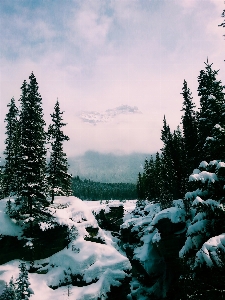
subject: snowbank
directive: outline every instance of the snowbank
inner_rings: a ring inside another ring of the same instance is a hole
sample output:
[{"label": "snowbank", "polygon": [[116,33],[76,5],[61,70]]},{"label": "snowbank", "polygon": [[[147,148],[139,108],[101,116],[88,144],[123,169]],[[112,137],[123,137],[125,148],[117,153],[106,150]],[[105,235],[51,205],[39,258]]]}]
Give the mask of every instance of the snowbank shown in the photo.
[{"label": "snowbank", "polygon": [[[55,201],[49,208],[57,223],[68,226],[71,232],[73,238],[68,247],[56,253],[48,258],[36,261],[34,265],[38,273],[30,273],[29,277],[34,294],[32,297],[33,300],[67,299],[69,293],[72,298],[77,300],[94,299],[105,297],[111,286],[117,286],[121,285],[121,281],[128,275],[127,273],[131,268],[129,260],[114,248],[112,240],[98,226],[97,222],[91,210],[84,202],[77,198],[72,197],[56,197]],[[0,285],[10,281],[12,275],[15,279],[18,274],[18,267],[19,261],[16,260],[0,266]],[[2,214],[0,222],[8,222],[2,225],[3,232],[17,235],[20,234],[20,228],[11,221],[4,213],[4,208],[6,201],[0,201],[0,213]],[[101,242],[92,242],[86,238],[91,236],[88,228],[95,228],[94,238]],[[43,231],[47,229],[46,224],[39,224]],[[57,288],[54,291],[51,287]]]}]

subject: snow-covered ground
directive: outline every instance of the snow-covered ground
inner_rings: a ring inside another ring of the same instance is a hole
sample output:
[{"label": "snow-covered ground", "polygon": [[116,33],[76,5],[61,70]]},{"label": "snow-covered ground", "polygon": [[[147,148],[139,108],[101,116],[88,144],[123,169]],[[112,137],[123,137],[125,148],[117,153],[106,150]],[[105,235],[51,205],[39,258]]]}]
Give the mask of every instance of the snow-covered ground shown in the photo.
[{"label": "snow-covered ground", "polygon": [[[129,260],[119,251],[115,248],[115,244],[110,235],[108,234],[99,227],[92,211],[97,212],[104,207],[107,211],[107,206],[118,205],[123,205],[127,214],[135,208],[136,201],[133,200],[124,202],[116,201],[85,201],[72,197],[56,197],[55,201],[50,207],[50,211],[55,218],[58,224],[67,225],[75,237],[66,248],[45,259],[35,261],[35,266],[38,270],[37,273],[29,273],[29,278],[34,294],[31,299],[36,300],[65,299],[70,298],[78,300],[93,299],[106,299],[106,293],[110,291],[110,286],[119,286],[121,282],[128,274],[131,268]],[[6,198],[0,201],[0,234],[20,236],[22,230],[5,213]],[[0,285],[1,291],[6,281],[8,283],[11,277],[17,279],[19,270],[18,267],[20,260],[14,260],[0,266]],[[95,238],[99,238],[103,243],[92,242],[84,239],[90,234],[85,230],[89,227],[98,228],[98,232]],[[85,284],[84,286],[74,286],[71,284],[72,278],[77,278],[78,283],[81,279]],[[50,225],[46,223],[41,223],[40,227],[44,230]],[[58,287],[54,290],[49,286]],[[66,283],[70,284],[66,286],[61,286]]]}]

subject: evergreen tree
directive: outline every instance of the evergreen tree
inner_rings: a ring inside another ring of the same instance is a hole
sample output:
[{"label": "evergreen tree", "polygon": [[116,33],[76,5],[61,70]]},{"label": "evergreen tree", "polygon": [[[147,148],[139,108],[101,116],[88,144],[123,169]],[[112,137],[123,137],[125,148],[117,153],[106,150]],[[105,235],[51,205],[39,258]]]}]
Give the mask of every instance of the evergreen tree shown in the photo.
[{"label": "evergreen tree", "polygon": [[25,263],[20,263],[19,267],[20,271],[18,279],[16,281],[17,288],[16,291],[17,298],[15,299],[20,300],[24,299],[26,300],[30,298],[31,294],[35,294],[34,293],[30,287],[30,283],[28,277],[28,272]]},{"label": "evergreen tree", "polygon": [[[225,114],[224,88],[221,81],[217,79],[218,71],[212,70],[212,64],[209,64],[207,59],[205,70],[201,70],[198,79],[199,85],[198,90],[198,94],[200,97],[200,109],[197,114],[198,126],[198,155],[199,163],[201,159],[205,160],[218,159],[215,155],[213,147],[205,149],[206,141],[212,137],[213,129],[215,125],[219,125],[224,128],[225,122],[224,116]],[[206,153],[203,157],[203,150]]]},{"label": "evergreen tree", "polygon": [[162,150],[161,148],[162,153],[161,160],[161,179],[162,185],[161,183],[160,197],[160,201],[161,207],[162,209],[166,208],[170,206],[173,199],[174,190],[175,174],[174,165],[172,157],[173,148],[172,143],[172,135],[169,127],[164,116],[163,123],[163,128],[161,132],[161,140],[162,140],[164,144]]},{"label": "evergreen tree", "polygon": [[50,141],[51,145],[51,151],[50,160],[48,168],[48,174],[49,172],[48,180],[51,192],[52,202],[53,203],[55,195],[64,195],[68,196],[72,194],[71,187],[71,176],[68,172],[68,164],[67,160],[66,155],[63,151],[63,142],[69,140],[69,137],[62,132],[62,127],[66,125],[63,121],[62,115],[63,113],[60,109],[59,103],[57,98],[57,101],[55,105],[53,114],[51,114],[52,119],[52,123],[48,129],[48,137]]},{"label": "evergreen tree", "polygon": [[21,179],[19,195],[20,209],[22,213],[28,213],[30,217],[34,217],[40,213],[44,205],[46,205],[46,182],[45,178],[46,168],[46,157],[45,159],[46,152],[45,145],[46,137],[44,129],[45,123],[43,119],[42,104],[42,98],[38,91],[38,84],[33,73],[31,73],[29,79],[30,81],[28,85],[25,80],[21,88],[22,92],[20,100],[21,105],[20,120],[21,139],[20,152],[20,161],[19,174]]},{"label": "evergreen tree", "polygon": [[15,103],[15,99],[12,98],[10,103],[6,106],[10,108],[5,118],[6,126],[6,138],[5,142],[6,146],[4,153],[5,157],[5,162],[3,182],[2,181],[3,186],[3,190],[4,196],[8,196],[12,193],[16,193],[18,190],[19,181],[18,174],[18,159],[19,141],[18,110]]},{"label": "evergreen tree", "polygon": [[154,184],[153,189],[154,187],[155,202],[159,202],[161,187],[162,183],[161,178],[161,159],[159,153],[157,151],[154,163]]},{"label": "evergreen tree", "polygon": [[186,178],[187,174],[186,173],[185,150],[184,139],[180,128],[179,125],[175,131],[174,130],[173,137],[173,146],[172,157],[174,164],[175,175],[176,183],[174,195],[175,198],[179,198],[182,197],[186,190]]},{"label": "evergreen tree", "polygon": [[0,300],[17,300],[16,294],[15,285],[13,281],[13,277],[11,277],[9,284],[5,284],[5,286],[3,292],[0,297]]},{"label": "evergreen tree", "polygon": [[138,200],[144,200],[145,198],[145,193],[144,188],[143,177],[139,171],[137,185],[137,196]]},{"label": "evergreen tree", "polygon": [[212,237],[215,242],[219,239],[219,235],[224,234],[225,226],[225,220],[224,203],[225,195],[224,191],[225,177],[225,162],[214,160],[208,164],[207,162],[201,163],[199,167],[189,178],[191,191],[186,194],[186,202],[189,202],[189,213],[187,210],[187,218],[188,216],[187,227],[186,240],[184,245],[180,252],[180,257],[182,258],[183,268],[181,279],[184,295],[182,299],[186,298],[199,299],[224,299],[224,278],[225,256],[225,250],[224,245],[217,243],[207,248],[207,244],[210,245],[209,241]]},{"label": "evergreen tree", "polygon": [[186,168],[186,175],[188,176],[193,170],[196,165],[197,161],[197,149],[196,149],[198,141],[197,126],[196,114],[195,110],[195,106],[192,100],[193,98],[189,88],[187,87],[187,83],[185,79],[184,81],[182,90],[183,100],[183,106],[181,111],[185,112],[184,113],[182,117],[183,133],[184,143],[185,153],[186,155],[184,163]]}]

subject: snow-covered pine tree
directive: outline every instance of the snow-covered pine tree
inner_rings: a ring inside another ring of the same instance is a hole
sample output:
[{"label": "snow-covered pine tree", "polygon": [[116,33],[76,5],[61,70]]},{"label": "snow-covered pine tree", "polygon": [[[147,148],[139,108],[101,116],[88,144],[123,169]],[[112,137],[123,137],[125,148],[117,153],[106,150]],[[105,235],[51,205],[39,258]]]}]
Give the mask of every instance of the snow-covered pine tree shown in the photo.
[{"label": "snow-covered pine tree", "polygon": [[183,133],[184,142],[185,154],[185,159],[184,163],[187,171],[186,176],[188,176],[193,170],[196,165],[197,161],[197,153],[196,149],[198,141],[197,128],[197,122],[196,118],[195,105],[192,100],[193,100],[192,94],[189,88],[188,88],[186,80],[184,80],[182,91],[183,99],[183,106],[181,111],[185,112],[184,113],[182,117]]},{"label": "snow-covered pine tree", "polygon": [[16,106],[14,97],[12,98],[10,103],[6,106],[10,108],[5,118],[6,126],[6,138],[5,143],[6,147],[4,152],[5,158],[4,174],[2,183],[3,187],[3,193],[5,197],[13,193],[17,193],[19,187],[18,166],[19,161],[18,157],[19,143],[20,142],[19,133],[18,109]]},{"label": "snow-covered pine tree", "polygon": [[72,194],[71,185],[71,176],[68,172],[68,164],[66,155],[63,151],[63,142],[69,140],[69,137],[63,133],[62,128],[67,123],[63,123],[63,119],[62,116],[63,112],[61,112],[58,99],[57,99],[56,103],[54,107],[54,111],[51,115],[52,119],[52,123],[48,129],[48,139],[50,140],[51,148],[50,161],[48,167],[48,181],[51,193],[52,203],[53,203],[55,195],[61,195],[68,196]]},{"label": "snow-covered pine tree", "polygon": [[26,266],[26,265],[23,261],[19,266],[20,271],[18,279],[16,281],[16,299],[19,300],[25,300],[29,299],[32,294],[34,294],[33,290],[30,288],[30,284],[28,276],[28,272]]},{"label": "snow-covered pine tree", "polygon": [[44,206],[48,204],[46,200],[46,151],[45,147],[46,139],[46,135],[44,129],[45,123],[43,119],[42,102],[42,98],[38,91],[38,84],[34,75],[33,71],[29,77],[29,85],[25,80],[21,88],[22,92],[20,100],[21,105],[20,118],[21,141],[20,148],[20,162],[19,173],[21,181],[18,201],[20,205],[20,213],[29,214],[30,218],[34,217],[40,214]]},{"label": "snow-covered pine tree", "polygon": [[183,270],[181,278],[181,282],[183,289],[185,299],[224,299],[225,295],[224,273],[225,261],[225,212],[224,208],[225,196],[224,188],[225,180],[225,162],[214,160],[210,162],[203,161],[189,178],[191,191],[185,194],[185,198],[189,203],[190,210],[187,213],[187,227],[186,240],[184,245],[180,252],[180,257],[183,263]]},{"label": "snow-covered pine tree", "polygon": [[200,97],[200,109],[197,113],[198,129],[198,164],[203,160],[209,161],[213,159],[219,159],[215,155],[214,151],[215,151],[214,147],[208,147],[208,142],[212,137],[214,126],[218,125],[224,128],[225,124],[225,110],[224,91],[224,87],[221,81],[216,79],[219,71],[212,70],[212,64],[209,64],[207,59],[205,70],[201,70],[198,79],[199,85],[198,90],[198,94]]},{"label": "snow-covered pine tree", "polygon": [[3,292],[0,296],[0,300],[17,300],[16,294],[15,285],[13,281],[13,277],[11,277],[9,284],[5,284],[5,286]]}]

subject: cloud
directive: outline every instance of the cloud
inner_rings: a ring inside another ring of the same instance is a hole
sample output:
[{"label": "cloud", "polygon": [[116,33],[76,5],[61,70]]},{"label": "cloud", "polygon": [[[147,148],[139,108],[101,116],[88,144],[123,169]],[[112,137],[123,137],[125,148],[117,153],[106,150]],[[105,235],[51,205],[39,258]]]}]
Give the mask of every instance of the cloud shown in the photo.
[{"label": "cloud", "polygon": [[112,121],[115,118],[120,115],[129,115],[134,114],[141,113],[136,106],[134,107],[132,107],[128,105],[123,105],[112,109],[108,109],[104,112],[98,112],[94,111],[88,112],[82,112],[79,116],[82,121],[85,122],[95,125],[96,125],[99,123],[104,123]]}]

